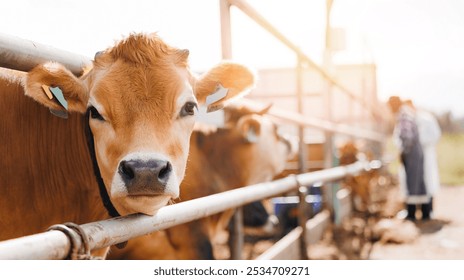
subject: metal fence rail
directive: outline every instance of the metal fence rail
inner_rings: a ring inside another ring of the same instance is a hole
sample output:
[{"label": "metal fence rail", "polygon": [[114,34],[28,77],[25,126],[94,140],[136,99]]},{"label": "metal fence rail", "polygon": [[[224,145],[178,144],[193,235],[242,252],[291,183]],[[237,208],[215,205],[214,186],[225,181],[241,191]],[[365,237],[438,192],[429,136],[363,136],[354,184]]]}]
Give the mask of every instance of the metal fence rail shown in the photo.
[{"label": "metal fence rail", "polygon": [[[267,198],[297,189],[301,185],[309,185],[319,182],[324,182],[338,180],[348,175],[354,175],[379,166],[379,161],[365,162],[360,161],[353,164],[314,172],[291,176],[271,182],[258,184],[229,191],[164,207],[159,210],[156,215],[152,216],[137,214],[85,224],[80,226],[89,238],[88,246],[90,250],[104,247],[120,243],[136,237],[208,216],[258,200]],[[46,232],[0,242],[0,259],[63,259],[69,256],[71,248],[71,240],[61,231],[53,230]],[[77,232],[73,233],[77,239],[73,241],[78,249],[84,245]]]},{"label": "metal fence rail", "polygon": [[0,33],[0,67],[23,71],[29,71],[39,64],[50,61],[55,61],[59,62],[68,68],[73,73],[79,76],[82,72],[84,66],[91,64],[91,60],[89,58],[42,44],[27,40],[18,37]]},{"label": "metal fence rail", "polygon": [[[383,142],[385,139],[385,135],[381,133],[361,128],[333,122],[314,117],[307,116],[287,110],[277,108],[274,106],[266,113],[280,121],[282,121],[308,128],[313,128],[348,136],[379,142]],[[240,103],[247,104],[252,107],[260,108],[260,103],[249,99],[239,100]]]}]

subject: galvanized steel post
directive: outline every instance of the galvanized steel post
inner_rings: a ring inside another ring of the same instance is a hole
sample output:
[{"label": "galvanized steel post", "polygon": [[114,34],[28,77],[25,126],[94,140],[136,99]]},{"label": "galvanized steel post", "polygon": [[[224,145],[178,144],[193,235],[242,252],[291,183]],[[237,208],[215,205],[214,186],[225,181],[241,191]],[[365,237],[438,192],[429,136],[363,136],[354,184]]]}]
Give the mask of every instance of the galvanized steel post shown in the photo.
[{"label": "galvanized steel post", "polygon": [[[232,230],[229,237],[230,250],[230,255],[231,259],[241,259],[243,248],[244,241],[243,222],[243,211],[241,207],[240,207],[235,210],[232,220]],[[230,3],[226,0],[220,0],[221,33],[222,58],[227,60],[232,58],[232,44],[231,31],[230,8]]]},{"label": "galvanized steel post", "polygon": [[242,254],[244,245],[244,241],[243,218],[243,208],[238,206],[235,210],[234,216],[233,214],[232,228],[230,232],[230,240],[229,244],[231,244],[230,249],[230,258],[234,260],[242,260]]}]

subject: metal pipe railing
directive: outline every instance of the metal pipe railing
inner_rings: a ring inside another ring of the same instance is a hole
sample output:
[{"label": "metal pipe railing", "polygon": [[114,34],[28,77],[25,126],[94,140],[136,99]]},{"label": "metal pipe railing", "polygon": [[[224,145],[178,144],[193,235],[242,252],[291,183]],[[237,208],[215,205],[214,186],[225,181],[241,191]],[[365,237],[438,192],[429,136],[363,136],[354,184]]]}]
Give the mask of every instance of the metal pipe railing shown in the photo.
[{"label": "metal pipe railing", "polygon": [[385,135],[381,133],[376,132],[360,128],[342,124],[336,123],[313,117],[303,116],[299,114],[276,108],[271,108],[268,114],[279,119],[293,123],[314,128],[317,128],[325,131],[332,132],[354,137],[361,138],[378,142],[383,142],[385,139]]},{"label": "metal pipe railing", "polygon": [[[89,238],[88,246],[90,250],[101,248],[124,242],[130,239],[160,230],[222,212],[228,209],[238,207],[251,202],[264,199],[295,190],[301,185],[310,185],[315,183],[338,180],[348,175],[354,175],[377,166],[377,161],[368,162],[364,161],[345,166],[341,166],[324,170],[291,176],[271,182],[258,184],[208,196],[168,206],[162,208],[153,216],[137,214],[90,223],[82,225],[81,228]],[[60,231],[53,230],[46,232],[0,242],[0,259],[63,259],[68,257],[72,242]],[[83,243],[74,241],[79,248]]]},{"label": "metal pipe railing", "polygon": [[41,44],[28,40],[23,39],[18,37],[0,33],[0,67],[23,71],[29,71],[39,64],[49,61],[55,61],[61,63],[75,75],[80,76],[85,66],[91,64],[91,60],[89,58],[49,46]]},{"label": "metal pipe railing", "polygon": [[[369,130],[342,124],[328,121],[314,117],[306,116],[301,114],[286,110],[280,109],[275,107],[271,107],[267,114],[282,121],[301,126],[304,126],[308,128],[313,128],[331,132],[363,139],[370,140],[377,142],[382,142],[386,139],[384,134]],[[260,108],[260,103],[256,101],[249,99],[243,99],[237,102],[245,104],[253,108]]]}]

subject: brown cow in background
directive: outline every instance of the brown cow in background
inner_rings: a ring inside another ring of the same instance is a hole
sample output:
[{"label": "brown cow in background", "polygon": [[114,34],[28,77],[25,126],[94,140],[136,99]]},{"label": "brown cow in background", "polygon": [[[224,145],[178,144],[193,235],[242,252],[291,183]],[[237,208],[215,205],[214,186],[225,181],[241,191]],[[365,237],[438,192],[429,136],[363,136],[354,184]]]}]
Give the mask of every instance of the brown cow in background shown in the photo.
[{"label": "brown cow in background", "polygon": [[[371,171],[364,172],[358,175],[348,176],[342,181],[352,192],[352,203],[355,210],[360,211],[368,211],[371,203],[371,196],[372,190],[377,182],[377,178],[379,175],[377,170],[369,170]],[[351,164],[359,160],[373,160],[373,155],[368,151],[361,151],[359,147],[351,140],[340,146],[338,151],[339,155],[339,165],[346,165]]]}]

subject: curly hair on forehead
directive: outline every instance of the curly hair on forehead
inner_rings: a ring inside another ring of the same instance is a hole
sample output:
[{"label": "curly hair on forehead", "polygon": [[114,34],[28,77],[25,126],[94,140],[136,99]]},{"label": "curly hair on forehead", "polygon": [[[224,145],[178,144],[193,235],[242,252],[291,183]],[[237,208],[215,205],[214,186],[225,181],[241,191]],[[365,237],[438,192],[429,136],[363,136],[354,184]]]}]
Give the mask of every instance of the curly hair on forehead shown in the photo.
[{"label": "curly hair on forehead", "polygon": [[[167,44],[155,33],[146,34],[144,33],[133,33],[126,38],[118,42],[115,46],[110,48],[103,52],[103,54],[107,54],[114,60],[121,59],[127,62],[144,65],[160,65],[172,63],[179,66],[187,67],[189,51],[184,49],[178,49]],[[96,57],[96,62],[98,62],[98,57]]]}]

